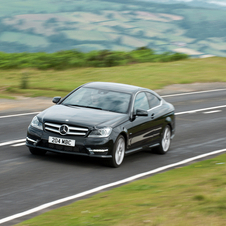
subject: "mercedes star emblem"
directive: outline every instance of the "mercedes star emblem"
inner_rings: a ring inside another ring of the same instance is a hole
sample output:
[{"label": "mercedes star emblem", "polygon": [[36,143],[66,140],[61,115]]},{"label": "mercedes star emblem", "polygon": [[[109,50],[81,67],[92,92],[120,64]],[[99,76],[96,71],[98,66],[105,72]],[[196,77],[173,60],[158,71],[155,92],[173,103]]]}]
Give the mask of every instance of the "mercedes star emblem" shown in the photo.
[{"label": "mercedes star emblem", "polygon": [[69,129],[69,127],[68,126],[64,124],[64,125],[61,126],[59,130],[60,134],[62,135],[66,135],[68,133]]}]

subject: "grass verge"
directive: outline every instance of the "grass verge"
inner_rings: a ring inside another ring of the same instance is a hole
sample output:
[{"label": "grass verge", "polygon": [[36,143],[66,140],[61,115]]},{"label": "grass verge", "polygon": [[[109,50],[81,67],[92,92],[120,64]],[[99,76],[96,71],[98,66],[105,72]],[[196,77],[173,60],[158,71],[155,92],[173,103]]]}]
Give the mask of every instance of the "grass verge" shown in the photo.
[{"label": "grass verge", "polygon": [[81,68],[59,71],[49,70],[43,71],[31,69],[11,70],[0,70],[1,77],[0,78],[0,89],[6,95],[17,94],[34,97],[37,96],[46,96],[50,97],[58,95],[64,96],[67,93],[80,85],[88,82],[97,81],[114,82],[130,84],[144,87],[152,89],[159,89],[171,84],[179,84],[199,82],[226,82],[226,58],[214,57],[213,58],[199,59],[192,59],[166,63],[144,63],[122,66],[103,68]]},{"label": "grass verge", "polygon": [[17,99],[15,97],[8,95],[4,95],[0,94],[0,99]]},{"label": "grass verge", "polygon": [[226,153],[215,158],[203,161],[155,175],[146,179],[139,180],[123,186],[93,196],[87,199],[79,201],[67,206],[45,213],[39,216],[19,224],[21,226],[54,225],[54,226],[61,225],[85,225],[106,226],[111,225],[120,226],[124,225],[131,226],[140,225],[165,226],[189,226],[193,225],[204,226],[209,225],[216,226],[225,225],[226,219],[225,213],[226,209]]}]

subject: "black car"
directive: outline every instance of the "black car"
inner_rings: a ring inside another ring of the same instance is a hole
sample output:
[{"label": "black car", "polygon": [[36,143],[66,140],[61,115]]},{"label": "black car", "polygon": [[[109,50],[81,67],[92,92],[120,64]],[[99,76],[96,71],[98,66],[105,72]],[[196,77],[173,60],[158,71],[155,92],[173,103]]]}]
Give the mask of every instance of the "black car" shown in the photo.
[{"label": "black car", "polygon": [[117,167],[121,165],[125,155],[145,149],[151,148],[155,148],[159,154],[164,154],[169,150],[171,141],[174,136],[175,130],[175,118],[173,105],[167,102],[154,92],[148,89],[135,86],[116,83],[96,82],[92,82],[78,87],[62,99],[59,97],[52,98],[55,105],[45,110],[34,117],[28,128],[26,142],[32,154],[37,155],[44,155],[47,151],[61,153],[103,158],[106,163],[113,167]]}]

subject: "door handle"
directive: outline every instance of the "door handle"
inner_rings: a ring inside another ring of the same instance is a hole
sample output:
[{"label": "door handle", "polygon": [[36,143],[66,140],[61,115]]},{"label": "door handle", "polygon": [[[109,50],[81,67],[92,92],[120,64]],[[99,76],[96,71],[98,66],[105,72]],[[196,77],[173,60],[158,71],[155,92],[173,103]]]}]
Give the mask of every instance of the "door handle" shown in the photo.
[{"label": "door handle", "polygon": [[151,119],[154,119],[154,115],[156,114],[152,113],[151,115]]}]

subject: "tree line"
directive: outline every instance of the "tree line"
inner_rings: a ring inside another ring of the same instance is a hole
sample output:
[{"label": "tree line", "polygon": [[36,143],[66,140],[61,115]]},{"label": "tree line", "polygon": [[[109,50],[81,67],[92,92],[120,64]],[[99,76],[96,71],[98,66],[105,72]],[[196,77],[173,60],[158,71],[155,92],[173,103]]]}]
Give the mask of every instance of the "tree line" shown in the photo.
[{"label": "tree line", "polygon": [[57,70],[63,70],[71,68],[84,67],[108,67],[138,63],[149,62],[168,62],[180,60],[189,58],[189,56],[185,54],[177,53],[166,52],[161,54],[156,54],[153,50],[146,47],[142,47],[135,50],[128,52],[117,51],[103,50],[97,51],[93,51],[86,53],[75,50],[69,50],[61,51],[53,53],[40,52],[32,53],[25,52],[21,53],[10,53],[0,52],[0,69],[13,69],[30,68],[34,68],[42,70],[52,69]]}]

